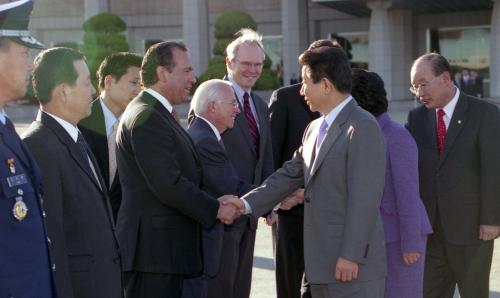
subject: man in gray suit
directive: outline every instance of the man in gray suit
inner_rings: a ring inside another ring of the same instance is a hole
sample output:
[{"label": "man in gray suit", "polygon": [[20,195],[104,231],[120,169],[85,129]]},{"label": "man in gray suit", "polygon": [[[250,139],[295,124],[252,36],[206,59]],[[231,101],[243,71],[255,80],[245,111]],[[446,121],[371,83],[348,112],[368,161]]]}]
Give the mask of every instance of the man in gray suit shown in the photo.
[{"label": "man in gray suit", "polygon": [[259,187],[243,197],[241,201],[234,201],[246,212],[258,216],[266,212],[282,199],[304,184],[304,252],[306,276],[310,284],[313,297],[384,297],[384,279],[386,271],[383,233],[378,209],[383,191],[385,171],[385,151],[383,137],[375,119],[368,113],[359,107],[349,94],[351,89],[351,71],[348,59],[342,49],[321,47],[316,49],[305,51],[300,57],[303,81],[301,92],[312,111],[320,111],[324,116],[313,121],[306,130],[302,145],[291,160],[285,163],[283,167],[273,174]]}]

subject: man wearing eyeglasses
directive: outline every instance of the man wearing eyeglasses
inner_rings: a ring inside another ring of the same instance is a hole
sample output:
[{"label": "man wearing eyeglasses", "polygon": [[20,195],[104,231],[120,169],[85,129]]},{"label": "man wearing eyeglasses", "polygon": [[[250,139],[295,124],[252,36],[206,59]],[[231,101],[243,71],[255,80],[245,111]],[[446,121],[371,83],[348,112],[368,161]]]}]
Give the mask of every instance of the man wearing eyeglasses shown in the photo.
[{"label": "man wearing eyeglasses", "polygon": [[[248,184],[258,185],[273,172],[273,163],[267,105],[252,89],[261,74],[265,55],[262,43],[262,36],[251,29],[243,29],[238,33],[238,37],[226,47],[226,56],[227,75],[224,79],[232,85],[236,99],[241,111],[235,118],[234,127],[225,131],[221,136],[225,146],[228,159],[239,177]],[[249,216],[242,216],[226,229],[224,235],[224,257],[222,261],[220,270],[215,279],[210,282],[208,291],[209,297],[226,298],[248,298],[250,294],[254,249],[257,221]]]},{"label": "man wearing eyeglasses", "polygon": [[500,115],[498,107],[465,94],[454,86],[448,61],[439,54],[433,53],[420,56],[414,63],[411,70],[411,90],[423,105],[409,112],[407,127],[416,140],[419,150],[420,192],[435,233],[428,238],[424,280],[424,297],[452,298],[457,284],[461,297],[487,298],[489,290],[489,278],[493,249],[493,240],[500,232],[500,206],[498,199],[500,188],[498,177],[500,170]]}]

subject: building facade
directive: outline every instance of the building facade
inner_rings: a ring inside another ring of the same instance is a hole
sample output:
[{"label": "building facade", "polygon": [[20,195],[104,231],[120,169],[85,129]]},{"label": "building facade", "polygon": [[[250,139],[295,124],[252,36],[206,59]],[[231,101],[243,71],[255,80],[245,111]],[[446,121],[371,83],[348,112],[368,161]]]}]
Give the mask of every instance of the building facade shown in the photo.
[{"label": "building facade", "polygon": [[214,42],[213,26],[218,16],[224,12],[234,10],[244,10],[256,20],[259,32],[263,34],[268,56],[272,58],[274,67],[280,67],[285,85],[293,75],[299,77],[300,71],[297,58],[311,41],[337,35],[350,41],[353,64],[378,72],[384,79],[390,100],[410,99],[409,86],[409,70],[413,59],[426,52],[438,51],[448,58],[456,72],[465,69],[477,70],[483,79],[486,96],[500,97],[500,84],[495,84],[500,78],[500,56],[495,54],[500,50],[500,0],[394,0],[390,1],[378,0],[229,0],[36,0],[31,27],[37,38],[49,45],[65,42],[82,42],[82,24],[86,18],[101,12],[109,12],[120,16],[128,25],[127,35],[131,51],[143,53],[147,44],[160,40],[182,40],[190,47],[196,73],[200,74],[206,69]]}]

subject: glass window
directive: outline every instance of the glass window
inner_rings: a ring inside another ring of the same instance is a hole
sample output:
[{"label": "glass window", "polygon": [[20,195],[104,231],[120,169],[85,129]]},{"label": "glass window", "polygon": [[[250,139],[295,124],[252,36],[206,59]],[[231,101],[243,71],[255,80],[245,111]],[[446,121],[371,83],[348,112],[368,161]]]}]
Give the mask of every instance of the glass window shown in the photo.
[{"label": "glass window", "polygon": [[336,33],[340,36],[346,39],[350,42],[351,48],[350,52],[352,56],[351,63],[353,67],[368,69],[368,52],[369,32],[344,32],[342,33]]}]

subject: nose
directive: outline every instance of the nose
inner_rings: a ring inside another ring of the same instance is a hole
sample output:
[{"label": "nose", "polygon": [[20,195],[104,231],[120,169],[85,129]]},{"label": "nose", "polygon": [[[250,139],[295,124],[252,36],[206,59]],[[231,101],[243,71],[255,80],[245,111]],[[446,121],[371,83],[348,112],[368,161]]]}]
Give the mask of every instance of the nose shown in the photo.
[{"label": "nose", "polygon": [[93,85],[92,83],[91,86],[91,92],[92,94],[96,94],[96,90]]},{"label": "nose", "polygon": [[304,84],[301,85],[300,94],[301,96],[305,96],[304,88],[305,90]]},{"label": "nose", "polygon": [[236,115],[240,113],[241,112],[240,109],[239,105],[235,105],[233,110]]},{"label": "nose", "polygon": [[197,80],[196,76],[193,74],[192,73],[189,81],[193,84],[195,84]]}]

